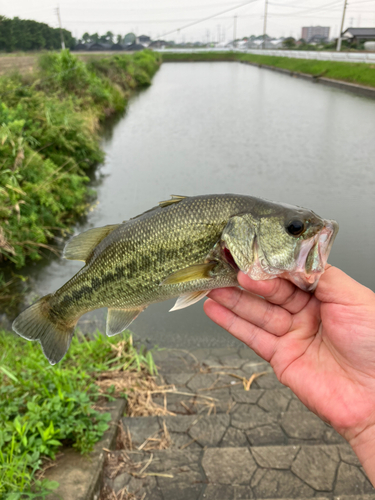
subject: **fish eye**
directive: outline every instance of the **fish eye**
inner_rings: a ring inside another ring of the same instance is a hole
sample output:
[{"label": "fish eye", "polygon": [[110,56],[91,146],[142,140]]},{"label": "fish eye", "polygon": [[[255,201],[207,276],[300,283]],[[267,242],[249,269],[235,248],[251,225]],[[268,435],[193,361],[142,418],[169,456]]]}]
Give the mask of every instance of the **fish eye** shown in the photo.
[{"label": "fish eye", "polygon": [[305,230],[305,224],[303,221],[299,220],[296,219],[289,222],[286,228],[289,234],[293,236],[298,236],[302,234]]}]

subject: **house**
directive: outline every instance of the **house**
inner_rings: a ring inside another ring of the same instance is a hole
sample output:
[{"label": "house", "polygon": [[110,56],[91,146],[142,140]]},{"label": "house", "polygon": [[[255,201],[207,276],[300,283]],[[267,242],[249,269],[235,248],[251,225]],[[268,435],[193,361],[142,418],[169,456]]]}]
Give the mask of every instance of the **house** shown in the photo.
[{"label": "house", "polygon": [[375,27],[373,28],[354,28],[352,27],[347,29],[342,33],[341,38],[346,39],[351,42],[356,43],[363,40],[375,40]]},{"label": "house", "polygon": [[142,35],[138,37],[138,39],[139,43],[143,45],[145,47],[149,46],[150,42],[151,44],[151,39],[150,37],[145,35]]},{"label": "house", "polygon": [[91,49],[92,43],[85,43],[79,42],[74,48],[74,50],[79,51],[87,51]]},{"label": "house", "polygon": [[113,44],[109,43],[96,42],[98,43],[92,43],[89,50],[92,51],[110,51],[112,47]]},{"label": "house", "polygon": [[165,47],[167,43],[165,41],[161,40],[157,40],[155,41],[154,41],[149,44],[149,48],[161,48]]},{"label": "house", "polygon": [[134,42],[136,43],[131,43],[133,44],[126,45],[125,50],[130,51],[140,51],[146,49],[144,48],[146,47],[141,44]]},{"label": "house", "polygon": [[116,43],[112,45],[110,50],[117,51],[127,50],[126,49],[127,47],[123,44],[119,43]]}]

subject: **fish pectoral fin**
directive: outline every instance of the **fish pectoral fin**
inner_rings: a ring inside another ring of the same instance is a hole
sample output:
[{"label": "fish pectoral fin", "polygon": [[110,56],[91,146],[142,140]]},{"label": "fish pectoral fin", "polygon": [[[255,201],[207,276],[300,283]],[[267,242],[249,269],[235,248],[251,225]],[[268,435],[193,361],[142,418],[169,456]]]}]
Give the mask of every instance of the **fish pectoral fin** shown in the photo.
[{"label": "fish pectoral fin", "polygon": [[107,236],[121,224],[116,224],[114,225],[109,225],[102,227],[91,229],[75,236],[68,242],[64,249],[63,256],[65,259],[82,261],[86,262],[96,246]]},{"label": "fish pectoral fin", "polygon": [[130,325],[145,308],[146,307],[141,308],[128,310],[120,309],[108,309],[107,321],[106,326],[106,335],[110,337],[122,332]]},{"label": "fish pectoral fin", "polygon": [[203,291],[196,291],[181,295],[178,299],[175,304],[170,310],[169,312],[174,311],[188,307],[192,305],[197,302],[203,298],[208,294],[210,290],[207,290]]},{"label": "fish pectoral fin", "polygon": [[195,264],[171,274],[166,279],[162,281],[160,285],[166,285],[177,284],[196,280],[207,279],[211,279],[211,272],[216,266],[218,262],[212,261],[207,263],[199,264]]},{"label": "fish pectoral fin", "polygon": [[158,202],[159,206],[163,208],[168,206],[172,204],[178,203],[184,199],[188,197],[185,196],[175,195],[171,195],[171,199],[169,200]]}]

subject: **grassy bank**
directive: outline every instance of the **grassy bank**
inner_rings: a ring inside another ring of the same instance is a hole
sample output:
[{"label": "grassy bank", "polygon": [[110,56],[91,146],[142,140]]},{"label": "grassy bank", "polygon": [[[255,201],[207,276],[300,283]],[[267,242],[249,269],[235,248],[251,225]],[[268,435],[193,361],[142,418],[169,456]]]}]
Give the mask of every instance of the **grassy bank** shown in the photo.
[{"label": "grassy bank", "polygon": [[[111,339],[99,334],[94,340],[88,341],[82,336],[80,340],[74,337],[68,353],[61,364],[54,366],[49,365],[38,344],[26,341],[12,334],[0,330],[0,498],[6,500],[43,498],[58,485],[54,482],[41,479],[41,471],[56,454],[62,445],[74,447],[82,453],[89,452],[108,427],[109,414],[95,410],[95,404],[99,406],[115,392],[115,386],[110,384],[112,374],[126,371],[127,380],[132,375],[132,383],[135,388],[138,378],[143,382],[155,370],[151,354],[135,348],[130,335],[123,334]],[[133,389],[129,387],[121,390],[124,397],[131,396]],[[106,372],[110,383],[103,384]]]},{"label": "grassy bank", "polygon": [[[125,109],[131,90],[149,85],[160,63],[160,56],[150,51],[144,51],[131,55],[119,55],[83,62],[66,50],[59,53],[48,53],[41,56],[38,71],[29,76],[13,75],[0,77],[0,259],[4,263],[13,263],[17,269],[24,267],[26,259],[36,260],[40,258],[41,251],[54,250],[49,244],[53,236],[69,229],[74,221],[87,210],[87,169],[104,159],[99,146],[99,125],[108,117]],[[4,278],[0,275],[0,294],[6,295]]]},{"label": "grassy bank", "polygon": [[354,83],[371,87],[375,87],[375,68],[373,64],[359,63],[351,63],[331,61],[324,61],[305,59],[298,59],[282,57],[250,54],[245,54],[230,52],[203,52],[199,53],[162,53],[163,61],[247,61],[262,65],[267,65],[316,76],[319,75],[327,78]]}]

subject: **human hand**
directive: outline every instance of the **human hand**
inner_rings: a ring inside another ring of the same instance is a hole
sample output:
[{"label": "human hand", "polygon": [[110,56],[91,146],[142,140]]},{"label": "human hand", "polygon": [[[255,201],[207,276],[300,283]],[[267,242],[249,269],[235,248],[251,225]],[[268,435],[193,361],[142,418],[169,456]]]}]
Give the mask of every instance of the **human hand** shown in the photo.
[{"label": "human hand", "polygon": [[206,314],[214,321],[251,348],[259,355],[271,364],[278,379],[292,390],[305,405],[322,419],[332,425],[352,446],[371,480],[375,483],[375,293],[360,284],[335,267],[327,266],[314,294],[304,292],[288,281],[278,278],[268,281],[254,281],[240,272],[238,276],[239,285],[245,289],[235,288],[212,290],[204,306]]}]

